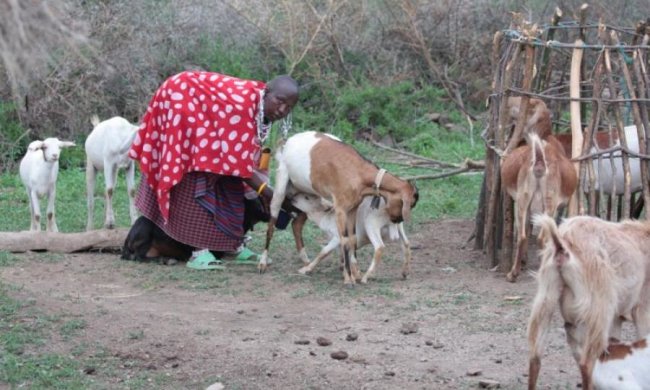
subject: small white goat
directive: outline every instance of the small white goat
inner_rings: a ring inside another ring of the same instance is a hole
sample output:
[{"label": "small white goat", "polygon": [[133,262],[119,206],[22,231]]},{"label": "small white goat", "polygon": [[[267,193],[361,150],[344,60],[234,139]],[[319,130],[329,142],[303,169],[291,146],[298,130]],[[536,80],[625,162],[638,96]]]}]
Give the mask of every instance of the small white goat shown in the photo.
[{"label": "small white goat", "polygon": [[276,155],[277,162],[276,181],[270,208],[271,217],[268,226],[265,248],[258,267],[263,272],[269,262],[268,251],[273,234],[274,226],[286,195],[289,182],[299,192],[317,195],[332,202],[344,261],[343,277],[346,284],[355,284],[361,277],[354,255],[356,241],[355,229],[357,210],[364,197],[375,196],[383,198],[386,202],[385,210],[391,222],[396,223],[409,220],[411,211],[418,199],[417,189],[414,185],[380,169],[376,165],[365,159],[353,148],[333,136],[312,131],[292,135]]},{"label": "small white goat", "polygon": [[26,188],[28,197],[30,201],[30,208],[31,218],[30,231],[41,231],[41,213],[40,209],[39,198],[47,194],[48,198],[46,231],[54,232],[58,232],[58,227],[56,222],[55,213],[56,184],[59,168],[59,159],[62,148],[76,146],[73,142],[65,141],[61,141],[57,138],[48,138],[42,141],[40,140],[33,141],[29,144],[28,149],[20,164],[19,170],[22,181]]},{"label": "small white goat", "polygon": [[609,222],[594,217],[580,216],[567,219],[558,227],[552,217],[540,214],[535,216],[534,221],[540,228],[539,239],[543,248],[540,253],[540,268],[537,276],[538,287],[528,323],[529,361],[529,389],[534,390],[541,366],[541,356],[553,313],[558,306],[565,324],[567,341],[580,370],[583,390],[592,390],[593,371],[597,360],[606,350],[610,338],[619,338],[623,320],[633,320],[639,338],[650,333],[650,230],[650,222],[628,221],[620,223]]},{"label": "small white goat", "polygon": [[[404,230],[403,223],[392,223],[385,209],[385,203],[382,199],[377,210],[371,207],[371,197],[366,197],[359,206],[357,215],[356,228],[356,247],[359,248],[372,242],[374,253],[371,264],[361,280],[364,285],[374,273],[377,266],[381,259],[382,253],[385,246],[383,240],[401,241],[404,258],[402,269],[402,276],[406,279],[410,269],[411,253],[410,244]],[[322,230],[327,233],[330,241],[324,246],[314,260],[310,261],[303,244],[302,235],[302,229],[304,225],[304,220],[296,219],[292,222],[293,232],[296,239],[296,244],[301,258],[307,265],[300,269],[298,273],[305,274],[312,272],[319,262],[340,245],[339,236],[334,212],[331,203],[315,195],[299,193],[291,197],[291,201],[294,206],[306,213],[307,217],[315,223]]]},{"label": "small white goat", "polygon": [[103,170],[105,182],[105,217],[104,228],[111,229],[115,227],[115,218],[112,203],[112,199],[117,177],[118,169],[126,168],[126,180],[129,202],[129,209],[131,224],[135,223],[137,212],[134,204],[135,188],[135,164],[128,156],[128,151],[139,127],[130,123],[126,119],[119,117],[114,117],[100,123],[96,115],[91,120],[94,128],[87,138],[85,144],[85,149],[87,157],[86,168],[87,202],[88,213],[86,230],[91,230],[93,226],[94,204],[94,192],[97,170]]},{"label": "small white goat", "polygon": [[602,354],[596,363],[594,369],[593,376],[594,388],[601,390],[639,390],[650,389],[650,334],[644,338],[631,343],[610,342],[606,352]]}]

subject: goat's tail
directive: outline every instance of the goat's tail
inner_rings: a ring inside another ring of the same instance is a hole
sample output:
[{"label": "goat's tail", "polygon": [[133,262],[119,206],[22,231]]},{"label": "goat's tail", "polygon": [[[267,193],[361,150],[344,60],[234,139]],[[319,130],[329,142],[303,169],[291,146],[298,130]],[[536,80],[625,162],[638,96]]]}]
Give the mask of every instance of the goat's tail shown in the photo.
[{"label": "goat's tail", "polygon": [[592,243],[576,242],[585,237],[575,233],[575,227],[565,238],[571,241],[573,250],[577,250],[577,256],[570,253],[563,238],[561,238],[555,221],[547,215],[535,215],[532,222],[540,227],[539,240],[542,249],[540,253],[540,269],[538,273],[538,289],[528,326],[528,337],[531,350],[531,358],[541,356],[543,341],[551,320],[553,309],[558,305],[561,293],[565,286],[571,290],[574,298],[569,309],[577,323],[571,325],[582,327],[586,331],[580,336],[583,349],[580,353],[580,364],[592,363],[606,348],[611,325],[615,314],[618,299],[615,286],[615,274],[608,259],[602,258],[608,254],[593,247]]},{"label": "goat's tail", "polygon": [[100,122],[98,115],[94,114],[91,118],[91,123],[93,126],[93,127],[97,126]]},{"label": "goat's tail", "polygon": [[535,177],[539,179],[545,175],[547,170],[547,164],[545,155],[544,150],[544,146],[541,139],[538,134],[532,132],[526,133],[526,140],[528,144],[532,148],[531,159],[531,168]]},{"label": "goat's tail", "polygon": [[126,138],[122,144],[119,149],[119,154],[126,154],[130,148],[139,130],[139,127],[135,126],[134,126],[132,131],[130,135]]}]

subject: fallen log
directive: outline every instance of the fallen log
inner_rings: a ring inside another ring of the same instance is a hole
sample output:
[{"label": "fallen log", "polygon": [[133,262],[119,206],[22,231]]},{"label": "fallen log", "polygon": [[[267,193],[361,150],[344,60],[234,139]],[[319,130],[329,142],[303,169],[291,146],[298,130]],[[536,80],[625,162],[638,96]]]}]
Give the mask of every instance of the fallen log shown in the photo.
[{"label": "fallen log", "polygon": [[84,232],[64,233],[20,231],[22,232],[0,232],[0,250],[16,253],[31,251],[45,251],[57,253],[68,253],[90,251],[112,251],[119,250],[122,246],[129,230],[128,228],[120,228],[111,230],[103,229]]}]

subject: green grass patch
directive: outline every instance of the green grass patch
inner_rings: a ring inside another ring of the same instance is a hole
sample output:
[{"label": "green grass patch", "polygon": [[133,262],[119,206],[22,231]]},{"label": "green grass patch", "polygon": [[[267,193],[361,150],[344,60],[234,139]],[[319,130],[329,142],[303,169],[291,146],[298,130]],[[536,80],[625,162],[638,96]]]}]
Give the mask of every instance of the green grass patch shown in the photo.
[{"label": "green grass patch", "polygon": [[82,372],[79,362],[66,356],[49,353],[37,353],[32,351],[45,344],[47,332],[52,330],[54,324],[47,318],[32,310],[29,302],[21,302],[10,297],[7,286],[0,284],[0,383],[8,384],[13,388],[48,389],[89,389],[90,383]]}]

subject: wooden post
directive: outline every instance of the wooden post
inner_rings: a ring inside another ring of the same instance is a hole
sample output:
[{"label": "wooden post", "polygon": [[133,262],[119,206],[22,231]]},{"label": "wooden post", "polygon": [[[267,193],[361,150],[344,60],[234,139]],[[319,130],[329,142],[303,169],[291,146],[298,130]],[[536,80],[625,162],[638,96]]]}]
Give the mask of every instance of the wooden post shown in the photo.
[{"label": "wooden post", "polygon": [[[544,47],[543,46],[542,51],[541,67],[540,76],[537,83],[536,90],[542,90],[550,84],[551,75],[553,67],[552,64],[554,57],[554,50]],[[562,10],[556,6],[554,14],[551,20],[551,26],[556,27],[559,23],[563,15]],[[546,37],[546,41],[552,41],[555,35],[556,28],[549,28]]]},{"label": "wooden post", "polygon": [[[519,117],[516,123],[515,129],[508,142],[505,152],[506,155],[516,148],[519,143],[523,138],[523,133],[526,121],[527,121],[529,104],[529,96],[523,95],[521,98],[519,113]],[[535,47],[528,43],[525,47],[525,61],[524,76],[522,84],[522,91],[530,92],[532,85],[532,80],[534,75],[535,55]]]},{"label": "wooden post", "polygon": [[[622,153],[624,172],[624,181],[625,185],[624,192],[624,197],[620,215],[625,216],[630,216],[631,190],[631,176],[629,162],[629,157],[627,153],[623,151]],[[624,129],[624,124],[619,112],[619,116],[617,119],[617,124],[619,131],[621,145],[625,148],[627,148],[627,144],[626,135]],[[625,59],[619,54],[618,59],[619,66],[623,71],[625,80],[629,79],[629,70],[625,63]],[[616,46],[620,44],[617,32],[612,30],[610,34],[612,45]],[[634,89],[630,89],[630,84],[626,83],[631,97],[635,96]],[[632,108],[636,107],[634,104]]]},{"label": "wooden post", "polygon": [[[497,242],[495,232],[497,224],[497,213],[502,195],[499,172],[500,162],[499,156],[498,156],[490,150],[490,154],[494,156],[494,160],[486,163],[492,165],[493,175],[489,183],[493,183],[488,189],[488,207],[485,228],[486,256],[489,264],[493,265],[497,263]],[[517,65],[519,57],[519,46],[511,41],[506,51],[506,60],[511,52],[512,54],[511,59],[503,64],[506,69],[500,69],[500,73],[501,77],[498,79],[501,83],[497,86],[496,90],[502,93],[511,83],[513,70]],[[497,140],[497,147],[502,148],[504,143],[504,137],[508,114],[506,105],[500,95],[498,102],[498,107],[494,106],[493,117],[493,125],[496,124],[494,139]],[[494,118],[496,111],[499,114]]]},{"label": "wooden post", "polygon": [[[572,140],[572,159],[581,155],[581,150],[583,143],[583,136],[582,132],[580,100],[571,100],[570,105],[571,126]],[[570,81],[570,99],[580,99],[580,82],[581,78],[580,73],[583,53],[584,49],[582,48],[583,42],[580,38],[574,43],[577,47],[573,49],[571,64]],[[575,216],[578,212],[578,191],[575,191],[569,201],[568,210],[568,216]],[[574,161],[573,166],[579,178],[579,163]]]},{"label": "wooden post", "polygon": [[[645,66],[643,53],[642,49],[635,49],[633,56],[633,65],[636,81],[638,101],[639,118],[634,117],[637,124],[637,131],[639,139],[639,152],[642,154],[648,154],[648,117],[647,104],[643,100],[647,97],[648,83],[647,71]],[[647,160],[643,159],[640,161],[641,167],[641,175],[643,186],[643,199],[645,205],[650,205],[650,186],[648,185],[650,177]],[[637,28],[637,35],[643,35],[642,42],[647,45],[648,39],[648,34],[644,34],[646,30],[646,23],[641,23]],[[646,219],[650,219],[650,213],[646,212]]]}]

